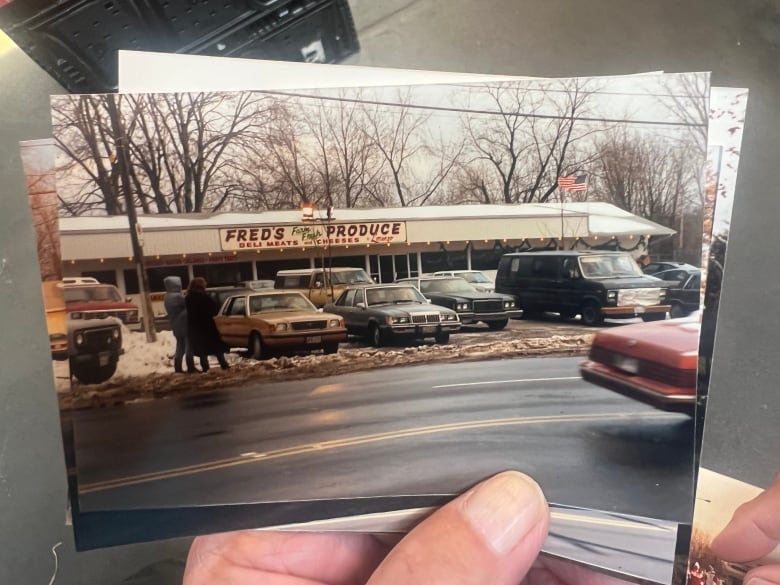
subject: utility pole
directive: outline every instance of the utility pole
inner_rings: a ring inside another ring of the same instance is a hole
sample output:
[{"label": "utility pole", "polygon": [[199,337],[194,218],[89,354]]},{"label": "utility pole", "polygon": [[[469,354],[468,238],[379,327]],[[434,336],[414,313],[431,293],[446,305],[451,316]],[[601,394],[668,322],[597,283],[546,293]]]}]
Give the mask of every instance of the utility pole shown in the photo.
[{"label": "utility pole", "polygon": [[156,341],[156,333],[144,257],[141,227],[137,215],[130,186],[129,167],[129,162],[127,154],[127,139],[125,127],[122,123],[117,102],[121,97],[114,94],[106,94],[107,107],[116,144],[116,153],[112,164],[118,165],[126,211],[128,219],[133,254],[137,272],[143,317],[143,323],[147,342],[152,343]]}]

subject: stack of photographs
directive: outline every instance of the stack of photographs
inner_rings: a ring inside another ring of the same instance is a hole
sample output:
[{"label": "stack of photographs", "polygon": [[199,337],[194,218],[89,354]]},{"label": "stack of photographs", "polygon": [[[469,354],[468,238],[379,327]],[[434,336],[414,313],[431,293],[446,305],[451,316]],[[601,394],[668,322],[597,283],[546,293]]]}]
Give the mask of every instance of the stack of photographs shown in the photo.
[{"label": "stack of photographs", "polygon": [[[344,77],[338,87],[274,86],[271,79],[229,92],[191,87],[131,88],[132,93],[52,97],[53,139],[21,144],[35,223],[69,479],[71,516],[79,549],[236,529],[404,531],[435,508],[494,472],[516,468],[537,478],[552,504],[552,529],[544,551],[640,583],[669,583],[680,526],[692,523],[697,437],[699,330],[714,326],[718,307],[707,306],[719,285],[726,240],[717,227],[728,221],[736,163],[740,141],[716,141],[712,129],[724,108],[735,121],[730,136],[740,137],[747,93],[710,89],[708,74],[692,73],[561,79],[508,78],[393,72],[362,79],[360,68],[307,65],[313,76]],[[146,56],[144,72],[154,79],[154,60]],[[204,72],[219,59],[197,58]],[[176,303],[189,313],[176,320]]]}]

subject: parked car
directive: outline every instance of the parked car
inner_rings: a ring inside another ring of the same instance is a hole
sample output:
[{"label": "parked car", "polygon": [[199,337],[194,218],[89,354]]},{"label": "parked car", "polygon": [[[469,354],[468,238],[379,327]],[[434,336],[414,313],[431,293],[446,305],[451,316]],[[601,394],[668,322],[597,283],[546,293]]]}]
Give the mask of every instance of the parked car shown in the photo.
[{"label": "parked car", "polygon": [[433,303],[440,306],[448,307],[456,312],[462,324],[468,324],[480,322],[487,324],[490,329],[497,330],[503,329],[508,323],[509,319],[520,316],[521,311],[516,310],[514,296],[495,293],[479,292],[469,283],[459,276],[432,276],[400,279],[396,282],[411,284],[418,288],[423,295]]},{"label": "parked car", "polygon": [[697,267],[684,262],[672,261],[661,261],[657,262],[652,262],[643,267],[642,270],[645,274],[654,275],[659,272],[673,269],[696,270]]},{"label": "parked car", "polygon": [[112,377],[116,371],[122,350],[122,335],[119,321],[115,317],[100,318],[91,318],[84,320],[68,319],[68,357],[71,375],[84,384],[98,384],[106,381]]},{"label": "parked car", "polygon": [[474,287],[478,291],[491,293],[495,291],[495,282],[487,276],[484,272],[476,270],[447,270],[445,271],[438,271],[433,273],[434,276],[457,276],[462,278]]},{"label": "parked car", "polygon": [[342,316],[349,333],[367,338],[374,346],[379,347],[399,338],[433,338],[438,343],[447,343],[451,333],[459,331],[461,325],[456,312],[451,309],[430,303],[417,288],[409,284],[375,284],[349,286],[334,303],[326,305],[325,310]]},{"label": "parked car", "polygon": [[328,268],[280,270],[276,275],[274,288],[278,289],[299,291],[309,298],[317,307],[321,307],[339,297],[346,287],[353,284],[372,283],[371,277],[363,269],[339,267],[335,268]]},{"label": "parked car", "polygon": [[659,322],[635,324],[601,331],[594,338],[587,360],[580,365],[582,379],[666,411],[682,412],[693,415],[697,398],[696,391],[700,324],[697,317]]},{"label": "parked car", "polygon": [[253,292],[256,290],[247,286],[239,285],[235,285],[231,286],[226,286],[208,287],[206,290],[207,294],[214,300],[218,307],[222,307],[226,300],[233,296]]},{"label": "parked car", "polygon": [[681,318],[689,315],[700,308],[701,298],[701,270],[697,268],[684,269],[680,268],[656,272],[653,276],[662,280],[668,284],[666,301],[670,306],[670,317],[675,318]]},{"label": "parked car", "polygon": [[231,348],[247,348],[254,359],[266,359],[269,355],[281,352],[285,353],[308,352],[321,349],[328,354],[337,353],[340,343],[347,340],[347,332],[343,319],[338,315],[320,311],[300,292],[265,290],[233,295],[226,300],[215,319],[217,327],[225,343]]},{"label": "parked car", "polygon": [[247,288],[254,290],[259,290],[271,288],[274,288],[275,281],[268,279],[262,279],[258,280],[254,280],[242,281],[238,282],[236,286]]},{"label": "parked car", "polygon": [[83,384],[97,384],[109,380],[116,371],[120,354],[122,353],[122,341],[120,321],[113,317],[78,319],[69,318],[64,297],[64,284],[60,281],[44,281],[42,286],[47,328],[49,335],[51,356],[54,361],[69,361],[70,374]]},{"label": "parked car", "polygon": [[628,253],[608,251],[546,251],[513,253],[506,254],[500,259],[496,282],[496,291],[514,296],[525,317],[545,312],[558,313],[563,319],[570,319],[579,314],[586,325],[599,325],[606,318],[632,318],[638,316],[647,321],[664,319],[670,307],[665,302],[666,289],[663,281],[642,273],[637,263]]},{"label": "parked car", "polygon": [[81,283],[65,283],[63,291],[67,311],[70,319],[76,320],[85,319],[103,319],[107,317],[113,317],[118,319],[130,329],[141,329],[141,324],[139,307],[128,300],[124,299],[119,291],[114,285],[101,283],[79,282]]}]

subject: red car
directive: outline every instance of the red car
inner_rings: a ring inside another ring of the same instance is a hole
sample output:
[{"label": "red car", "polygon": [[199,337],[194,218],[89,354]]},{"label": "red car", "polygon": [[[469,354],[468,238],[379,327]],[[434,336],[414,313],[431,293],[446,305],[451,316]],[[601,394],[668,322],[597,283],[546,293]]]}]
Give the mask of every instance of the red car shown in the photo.
[{"label": "red car", "polygon": [[685,318],[623,326],[599,332],[595,337],[587,360],[580,365],[580,373],[585,380],[666,411],[681,412],[693,415],[695,408],[700,324],[697,318]]},{"label": "red car", "polygon": [[70,283],[65,279],[64,298],[69,319],[99,319],[110,317],[118,319],[130,329],[137,329],[141,327],[139,307],[128,300],[122,298],[121,294],[115,286],[108,284],[86,282]]}]

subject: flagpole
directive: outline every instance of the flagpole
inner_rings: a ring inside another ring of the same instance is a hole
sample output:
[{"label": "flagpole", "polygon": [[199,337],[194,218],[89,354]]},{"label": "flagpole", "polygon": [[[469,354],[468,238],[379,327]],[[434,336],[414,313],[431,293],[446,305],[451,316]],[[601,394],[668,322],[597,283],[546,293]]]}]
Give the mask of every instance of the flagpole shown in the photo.
[{"label": "flagpole", "polygon": [[560,213],[561,227],[560,250],[564,249],[565,226],[564,219],[564,206],[563,195],[566,190],[559,187],[560,193]]}]

